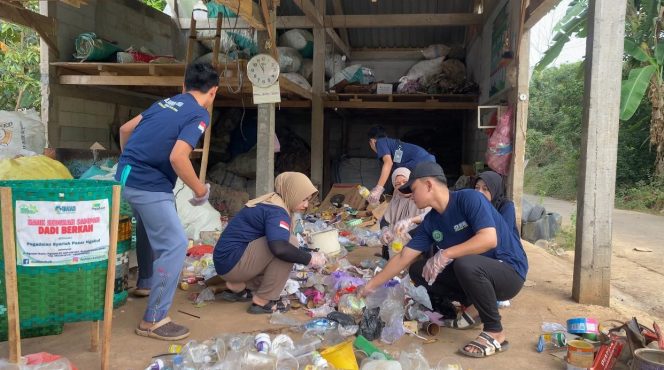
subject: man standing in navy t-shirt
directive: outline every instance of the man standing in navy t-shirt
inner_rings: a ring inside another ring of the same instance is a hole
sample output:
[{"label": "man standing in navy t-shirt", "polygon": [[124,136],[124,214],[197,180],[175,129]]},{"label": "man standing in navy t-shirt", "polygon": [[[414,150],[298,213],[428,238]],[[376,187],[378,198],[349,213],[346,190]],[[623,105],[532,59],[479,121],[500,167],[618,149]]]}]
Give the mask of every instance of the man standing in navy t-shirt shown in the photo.
[{"label": "man standing in navy t-shirt", "polygon": [[394,139],[387,137],[385,130],[382,126],[374,126],[368,131],[369,143],[372,150],[377,153],[377,158],[383,161],[380,177],[376,185],[372,190],[367,200],[372,204],[378,203],[381,196],[385,189],[385,185],[390,177],[393,169],[401,167],[405,167],[412,171],[419,163],[426,162],[436,162],[436,158],[421,147],[413,144],[401,142],[400,140]]},{"label": "man standing in navy t-shirt", "polygon": [[[470,328],[481,321],[485,327],[477,338],[460,349],[463,354],[473,357],[486,357],[507,349],[509,344],[506,339],[496,301],[511,299],[520,291],[525,280],[528,268],[527,258],[518,234],[507,225],[502,217],[481,193],[470,189],[453,192],[448,191],[445,177],[441,167],[432,161],[418,164],[407,183],[398,189],[403,193],[412,193],[412,198],[419,208],[432,207],[415,234],[399,254],[391,258],[386,267],[361,289],[360,295],[366,296],[408,267],[410,276],[416,285],[425,286],[430,296],[458,301],[467,309],[453,321],[451,326],[458,329]],[[427,257],[418,260],[419,255]]]},{"label": "man standing in navy t-shirt", "polygon": [[124,124],[120,129],[120,146],[122,151],[115,179],[123,184],[123,196],[131,205],[136,219],[137,253],[139,276],[134,294],[138,296],[149,296],[147,308],[139,325],[135,330],[138,335],[165,340],[182,340],[190,334],[189,329],[171,321],[168,314],[183,265],[188,241],[176,211],[173,189],[178,176],[195,194],[190,202],[196,206],[206,203],[209,196],[209,186],[200,182],[188,157],[209,125],[210,117],[206,108],[211,106],[217,93],[219,78],[217,71],[208,63],[190,64],[185,71],[184,86],[185,93],[156,102],[144,112]]}]

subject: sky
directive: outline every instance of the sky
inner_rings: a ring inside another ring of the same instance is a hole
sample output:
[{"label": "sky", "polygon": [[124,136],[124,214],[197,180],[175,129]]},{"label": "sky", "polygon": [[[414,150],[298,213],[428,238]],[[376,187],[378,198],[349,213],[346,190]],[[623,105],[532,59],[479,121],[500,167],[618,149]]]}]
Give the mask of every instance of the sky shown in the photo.
[{"label": "sky", "polygon": [[[535,25],[531,30],[530,65],[532,69],[537,62],[541,59],[542,55],[547,49],[553,36],[552,30],[556,24],[565,14],[567,7],[571,0],[562,0],[556,8],[550,12]],[[585,54],[586,43],[585,38],[581,39],[575,38],[567,42],[560,55],[550,66],[556,66],[567,63],[570,63],[582,60]]]}]

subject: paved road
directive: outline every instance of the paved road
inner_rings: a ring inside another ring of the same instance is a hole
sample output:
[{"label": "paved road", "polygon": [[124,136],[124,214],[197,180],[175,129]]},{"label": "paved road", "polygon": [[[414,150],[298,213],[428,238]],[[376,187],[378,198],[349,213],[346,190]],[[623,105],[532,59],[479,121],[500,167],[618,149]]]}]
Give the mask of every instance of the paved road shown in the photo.
[{"label": "paved road", "polygon": [[[664,216],[654,215],[631,211],[615,209],[613,215],[613,244],[612,275],[613,295],[623,301],[628,302],[658,317],[664,317],[664,295],[661,284],[664,280]],[[577,207],[576,203],[533,195],[523,195],[530,203],[541,203],[550,212],[557,212],[563,216],[563,225],[570,225],[570,216],[576,212]],[[635,247],[651,249],[653,252],[644,252],[634,251]]]}]

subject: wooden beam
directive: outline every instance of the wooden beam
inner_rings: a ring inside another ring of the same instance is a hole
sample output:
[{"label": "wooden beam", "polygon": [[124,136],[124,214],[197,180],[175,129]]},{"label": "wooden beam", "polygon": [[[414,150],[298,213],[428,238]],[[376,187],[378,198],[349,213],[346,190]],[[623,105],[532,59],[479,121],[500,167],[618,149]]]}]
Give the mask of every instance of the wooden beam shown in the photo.
[{"label": "wooden beam", "polygon": [[134,86],[138,85],[147,86],[177,86],[181,87],[184,80],[184,76],[106,76],[84,75],[64,75],[59,78],[60,84],[69,85],[98,85],[121,86]]},{"label": "wooden beam", "polygon": [[512,201],[514,202],[517,228],[521,230],[521,215],[525,165],[525,155],[528,109],[529,85],[529,66],[530,34],[528,30],[521,37],[516,68],[517,84],[514,95],[511,100],[515,102],[516,108],[514,142],[513,146],[514,150],[511,161],[511,168],[509,180],[509,187]]},{"label": "wooden beam", "polygon": [[592,304],[608,306],[610,302],[610,289],[612,246],[612,213],[614,208],[621,85],[623,49],[625,22],[626,0],[612,1],[590,0],[588,10],[588,32],[586,51],[583,111],[583,125],[580,172],[577,199],[576,241],[572,295],[575,300],[583,304]]},{"label": "wooden beam", "polygon": [[266,30],[264,19],[259,5],[251,0],[213,0],[216,2],[225,6],[238,15],[248,23],[248,25],[258,30]]},{"label": "wooden beam", "polygon": [[284,77],[282,76],[279,80],[280,88],[283,90],[294,93],[306,99],[311,100],[312,98],[312,92],[305,89]]},{"label": "wooden beam", "polygon": [[[458,26],[481,25],[484,18],[484,14],[460,13],[442,13],[438,14],[387,14],[365,15],[326,15],[322,21],[325,27],[342,29],[349,28],[381,28],[404,27],[437,27]],[[317,24],[317,20],[308,16],[280,16],[277,21],[277,28],[312,28]],[[296,0],[295,3],[298,1],[308,1],[306,0]]]},{"label": "wooden beam", "polygon": [[552,10],[559,4],[560,0],[530,0],[530,4],[528,6],[526,10],[526,19],[524,25],[525,29],[528,30],[531,28],[548,13]]},{"label": "wooden beam", "polygon": [[[334,14],[339,15],[344,15],[343,5],[342,4],[341,0],[332,0],[332,3]],[[347,29],[343,28],[342,27],[339,31],[341,37],[344,43],[350,47],[351,47],[350,42],[350,41]]]},{"label": "wooden beam", "polygon": [[56,22],[54,18],[48,17],[34,12],[22,7],[22,5],[14,5],[19,3],[12,2],[11,4],[5,1],[0,1],[0,18],[12,23],[20,25],[34,29],[52,50],[56,57],[60,55],[57,47],[56,28]]},{"label": "wooden beam", "polygon": [[367,109],[392,109],[401,110],[405,109],[424,110],[476,110],[478,105],[477,103],[471,102],[428,102],[424,101],[420,102],[396,102],[374,101],[325,101],[324,104],[325,108]]},{"label": "wooden beam", "polygon": [[[314,26],[324,26],[325,23],[323,17],[324,11],[317,10],[311,2],[311,0],[293,0],[293,3],[299,7],[308,19],[314,22]],[[325,26],[325,31],[332,40],[333,44],[345,55],[350,59],[350,49],[348,45],[344,43],[336,32],[332,27]]]},{"label": "wooden beam", "polygon": [[15,229],[14,221],[12,191],[10,187],[0,188],[0,199],[2,220],[3,250],[7,316],[8,323],[9,361],[12,363],[18,363],[21,357],[21,342],[19,312],[19,302],[17,282]]},{"label": "wooden beam", "polygon": [[381,48],[377,49],[352,49],[353,59],[356,60],[387,60],[385,59],[394,60],[419,60],[424,59],[420,48]]},{"label": "wooden beam", "polygon": [[[314,40],[313,70],[312,81],[312,108],[311,146],[311,179],[314,184],[322,193],[324,164],[324,111],[323,98],[325,82],[325,30],[320,22],[313,30]],[[325,0],[316,0],[316,8],[312,10],[319,15],[325,13]],[[309,0],[304,0],[310,4]]]},{"label": "wooden beam", "polygon": [[[258,107],[248,98],[243,103],[242,99],[223,99],[215,101],[214,107],[224,107],[243,108],[254,109]],[[311,100],[284,100],[283,97],[281,103],[278,103],[279,108],[311,108]]]},{"label": "wooden beam", "polygon": [[110,369],[111,355],[111,341],[112,329],[113,307],[114,289],[116,270],[116,264],[118,237],[119,219],[121,196],[121,185],[114,185],[112,189],[110,230],[107,269],[103,323],[102,351],[101,356],[101,369],[106,370]]},{"label": "wooden beam", "polygon": [[[222,29],[252,29],[251,25],[245,20],[242,18],[232,18],[224,17],[222,24]],[[214,29],[216,26],[217,18],[209,18],[202,20],[197,20],[197,30],[208,29]],[[178,18],[178,22],[180,29],[185,30],[190,28],[191,18]]]}]

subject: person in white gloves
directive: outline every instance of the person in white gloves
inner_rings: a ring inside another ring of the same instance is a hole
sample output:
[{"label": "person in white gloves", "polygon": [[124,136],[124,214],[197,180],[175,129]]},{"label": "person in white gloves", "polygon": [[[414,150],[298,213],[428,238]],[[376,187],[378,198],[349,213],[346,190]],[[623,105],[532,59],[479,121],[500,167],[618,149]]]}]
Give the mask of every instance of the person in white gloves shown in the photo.
[{"label": "person in white gloves", "polygon": [[115,177],[123,186],[122,196],[131,206],[137,222],[137,256],[139,268],[139,277],[134,296],[149,296],[146,310],[135,332],[139,335],[164,340],[180,340],[189,336],[189,329],[171,321],[168,316],[185,258],[188,241],[183,227],[177,214],[173,189],[178,177],[192,190],[195,196],[190,201],[194,206],[206,203],[209,196],[210,187],[199,180],[194,170],[189,157],[210,122],[208,111],[214,100],[218,89],[219,77],[215,68],[208,63],[198,63],[187,66],[184,79],[184,93],[156,102],[146,110],[120,127],[120,145],[122,152]]},{"label": "person in white gloves", "polygon": [[327,259],[323,253],[315,252],[310,253],[299,249],[292,231],[295,226],[292,220],[295,213],[300,213],[308,209],[308,202],[317,194],[317,190],[306,175],[296,172],[285,172],[275,178],[275,192],[264,195],[249,201],[241,211],[235,215],[223,232],[214,249],[213,259],[216,271],[226,282],[228,290],[220,294],[223,299],[233,302],[252,302],[247,311],[253,314],[270,314],[277,311],[284,312],[289,309],[289,305],[280,299],[280,294],[285,286],[294,263],[305,265],[319,269],[325,265]]},{"label": "person in white gloves", "polygon": [[[510,299],[520,291],[525,280],[528,268],[527,258],[519,237],[507,224],[503,218],[481,193],[470,189],[450,192],[442,169],[437,163],[425,162],[415,168],[408,183],[399,189],[404,193],[412,193],[412,197],[418,208],[432,207],[413,238],[403,249],[401,253],[391,258],[385,268],[366,284],[358,294],[366,296],[408,267],[410,277],[416,285],[425,286],[431,297],[437,296],[459,301],[466,309],[452,324],[453,328],[466,329],[481,321],[485,327],[477,338],[460,349],[463,354],[473,357],[486,357],[507,349],[509,344],[506,339],[496,301]],[[426,257],[418,260],[421,254]]]},{"label": "person in white gloves", "polygon": [[431,208],[419,209],[412,199],[410,194],[403,194],[398,189],[408,181],[411,173],[412,172],[403,166],[394,170],[391,177],[394,190],[393,195],[388,208],[380,222],[381,230],[381,241],[383,244],[382,257],[389,260],[389,254],[388,249],[393,240],[397,237],[405,243],[410,240],[411,236],[415,233],[417,227],[422,221]]},{"label": "person in white gloves", "polygon": [[426,162],[435,162],[436,158],[422,147],[412,144],[399,141],[401,140],[389,138],[382,126],[374,126],[368,131],[369,144],[370,148],[377,154],[377,158],[382,160],[382,164],[381,173],[378,181],[371,191],[367,199],[370,204],[375,204],[379,203],[380,197],[385,190],[385,186],[393,169],[404,167],[412,171],[419,163]]}]

